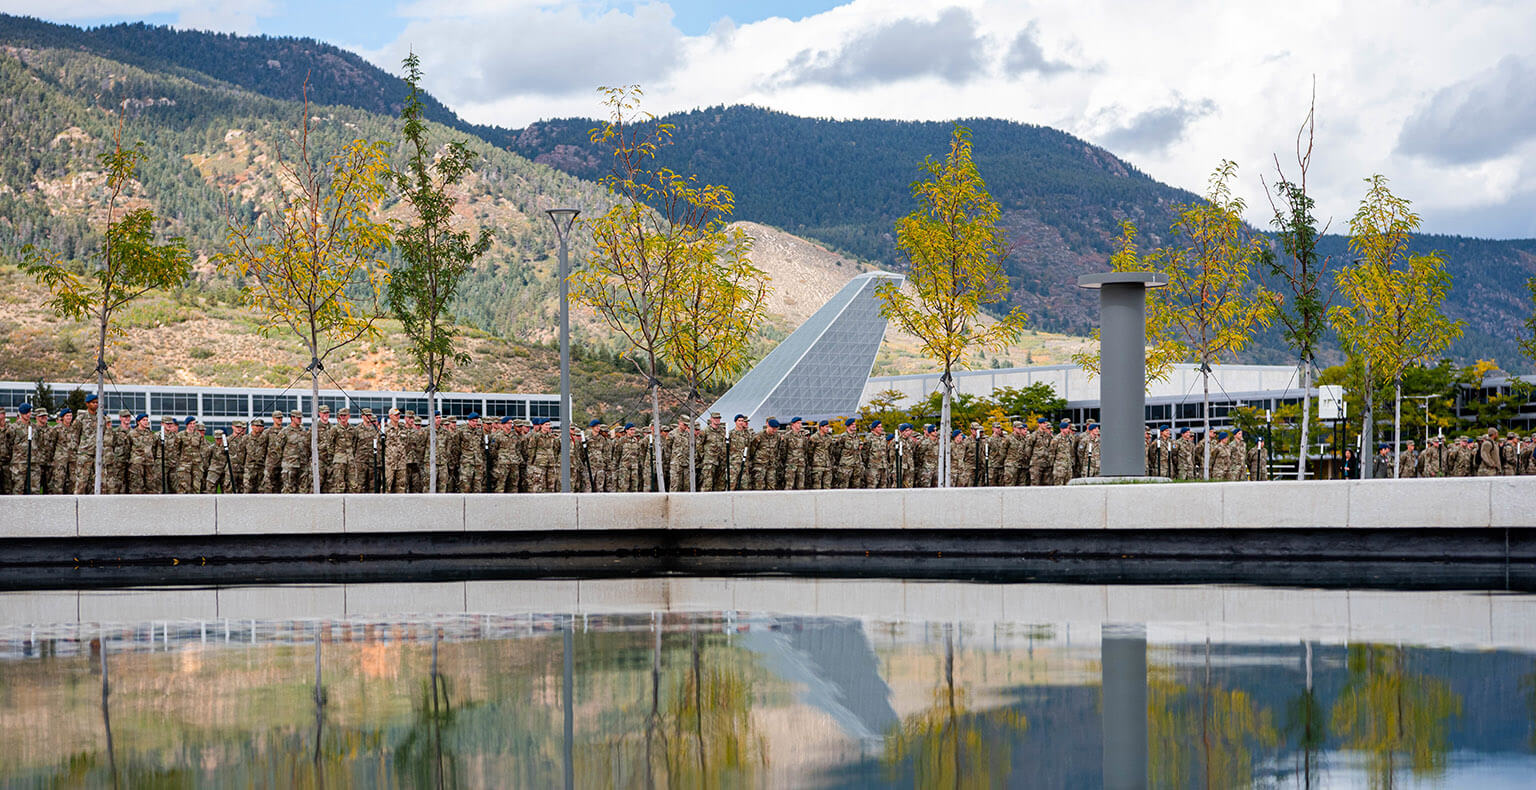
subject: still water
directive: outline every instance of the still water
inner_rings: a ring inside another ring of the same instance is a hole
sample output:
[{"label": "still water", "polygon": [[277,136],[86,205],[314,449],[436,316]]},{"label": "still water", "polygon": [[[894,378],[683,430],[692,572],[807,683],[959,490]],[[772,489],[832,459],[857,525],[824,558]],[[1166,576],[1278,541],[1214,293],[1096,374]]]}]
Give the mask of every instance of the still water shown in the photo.
[{"label": "still water", "polygon": [[1536,780],[1536,597],[1498,594],[1259,589],[1242,587],[1128,587],[836,581],[674,579],[0,593],[0,786],[370,787],[1101,787],[1531,787]]}]

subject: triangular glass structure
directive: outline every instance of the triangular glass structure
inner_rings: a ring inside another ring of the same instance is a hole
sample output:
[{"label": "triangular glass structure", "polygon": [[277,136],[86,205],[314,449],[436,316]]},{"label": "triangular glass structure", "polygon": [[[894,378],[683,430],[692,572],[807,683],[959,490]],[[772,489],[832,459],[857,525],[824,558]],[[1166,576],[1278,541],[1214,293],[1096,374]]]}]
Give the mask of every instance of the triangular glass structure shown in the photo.
[{"label": "triangular glass structure", "polygon": [[885,282],[901,282],[902,276],[885,272],[870,272],[858,275],[738,381],[709,410],[720,412],[728,423],[735,414],[745,414],[754,427],[760,427],[770,415],[785,421],[797,415],[809,420],[854,415],[888,323],[881,313],[876,288]]}]

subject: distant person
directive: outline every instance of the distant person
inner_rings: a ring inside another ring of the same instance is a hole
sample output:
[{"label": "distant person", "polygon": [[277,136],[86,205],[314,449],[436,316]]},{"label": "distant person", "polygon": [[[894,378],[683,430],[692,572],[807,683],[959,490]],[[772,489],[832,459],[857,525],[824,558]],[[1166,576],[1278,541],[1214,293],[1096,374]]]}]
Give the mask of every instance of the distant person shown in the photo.
[{"label": "distant person", "polygon": [[1360,479],[1360,465],[1359,460],[1352,449],[1345,449],[1343,459],[1343,473],[1344,479]]},{"label": "distant person", "polygon": [[1388,445],[1380,444],[1377,455],[1374,457],[1371,476],[1374,479],[1389,479],[1393,477],[1393,464]]}]

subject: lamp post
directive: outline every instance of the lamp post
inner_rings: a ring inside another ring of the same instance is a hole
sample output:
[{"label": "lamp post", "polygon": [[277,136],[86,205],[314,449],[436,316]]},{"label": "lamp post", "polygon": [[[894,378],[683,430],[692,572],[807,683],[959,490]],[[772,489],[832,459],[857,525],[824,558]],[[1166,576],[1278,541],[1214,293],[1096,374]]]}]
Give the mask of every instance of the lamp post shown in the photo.
[{"label": "lamp post", "polygon": [[572,423],[570,380],[568,253],[568,239],[569,233],[580,210],[576,208],[554,208],[547,211],[559,239],[559,265],[558,269],[560,340],[560,441],[561,493],[571,493],[571,477],[570,466],[571,444],[569,427]]}]

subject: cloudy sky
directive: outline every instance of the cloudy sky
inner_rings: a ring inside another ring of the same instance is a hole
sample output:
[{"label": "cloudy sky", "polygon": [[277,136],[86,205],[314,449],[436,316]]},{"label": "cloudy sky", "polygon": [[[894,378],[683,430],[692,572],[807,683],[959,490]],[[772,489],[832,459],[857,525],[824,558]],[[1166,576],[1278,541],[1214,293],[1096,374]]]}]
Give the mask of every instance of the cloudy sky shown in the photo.
[{"label": "cloudy sky", "polygon": [[83,25],[130,19],[233,32],[312,36],[350,49],[393,71],[408,48],[421,55],[429,89],[468,120],[517,127],[538,119],[599,113],[596,86],[640,82],[655,113],[719,104],[751,103],[801,115],[939,120],[988,115],[1059,128],[1104,146],[1161,180],[1198,192],[1223,157],[1239,162],[1251,221],[1264,224],[1269,214],[1259,176],[1273,178],[1275,153],[1293,170],[1295,136],[1316,80],[1318,129],[1311,183],[1323,214],[1341,230],[1371,173],[1383,173],[1421,211],[1428,231],[1499,237],[1536,237],[1536,3],[1529,0],[1447,3],[1418,0],[1246,3],[1223,0],[1079,0],[1033,3],[1016,0],[744,0],[651,2],[522,0],[346,0],[0,0],[0,9]]}]

